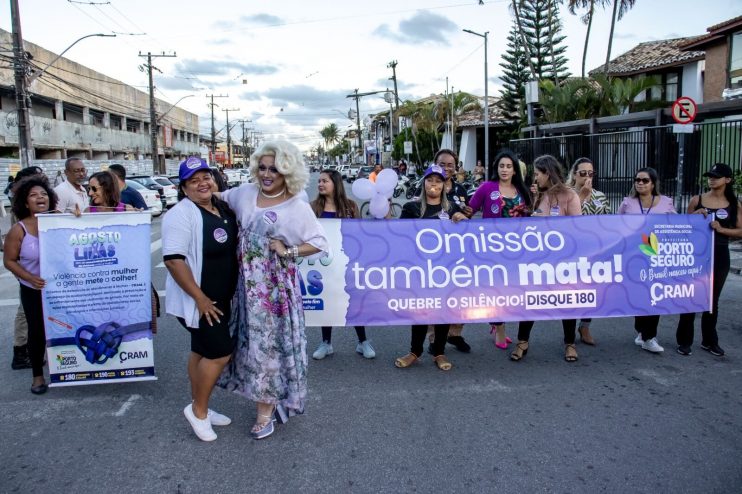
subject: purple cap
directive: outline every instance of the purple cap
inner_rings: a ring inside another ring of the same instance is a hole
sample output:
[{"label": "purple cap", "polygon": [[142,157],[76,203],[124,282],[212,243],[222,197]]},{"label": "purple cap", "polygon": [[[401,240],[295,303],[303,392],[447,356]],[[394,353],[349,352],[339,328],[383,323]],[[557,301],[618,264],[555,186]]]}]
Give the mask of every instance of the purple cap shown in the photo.
[{"label": "purple cap", "polygon": [[424,173],[423,179],[425,179],[429,176],[433,174],[439,175],[445,182],[446,178],[446,174],[442,167],[438,165],[434,164],[427,168],[425,172]]},{"label": "purple cap", "polygon": [[179,177],[180,181],[184,181],[189,179],[193,174],[200,170],[205,170],[209,171],[210,168],[206,161],[199,157],[192,156],[188,158],[184,161],[180,163],[179,170]]}]

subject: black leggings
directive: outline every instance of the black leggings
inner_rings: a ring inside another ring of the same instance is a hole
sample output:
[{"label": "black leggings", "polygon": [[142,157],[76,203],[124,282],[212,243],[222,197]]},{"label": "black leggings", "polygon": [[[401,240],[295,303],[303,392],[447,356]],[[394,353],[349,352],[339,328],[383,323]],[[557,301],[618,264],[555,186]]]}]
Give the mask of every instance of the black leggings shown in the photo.
[{"label": "black leggings", "polygon": [[[575,344],[576,323],[576,319],[571,319],[569,320],[562,320],[562,323],[564,335],[564,344]],[[530,333],[534,325],[534,321],[522,321],[519,323],[518,334],[518,341],[529,341]]]},{"label": "black leggings", "polygon": [[636,332],[640,333],[643,340],[647,341],[657,336],[657,332],[660,319],[660,315],[649,315],[647,316],[636,316],[634,326]]},{"label": "black leggings", "polygon": [[[358,340],[359,343],[363,343],[367,339],[364,326],[355,326],[355,328]],[[332,327],[322,327],[322,341],[329,343],[331,343]]]},{"label": "black leggings", "polygon": [[[701,344],[707,346],[718,345],[718,336],[716,328],[718,319],[719,301],[720,295],[723,288],[730,269],[730,255],[728,246],[725,245],[715,248],[714,255],[713,284],[712,312],[707,311],[702,313],[701,324],[702,335]],[[695,313],[687,313],[681,315],[678,324],[676,334],[677,344],[681,346],[692,346],[694,335],[694,329]]]},{"label": "black leggings", "polygon": [[[434,340],[430,345],[434,356],[443,355],[448,336],[449,324],[436,324],[434,327]],[[428,325],[413,325],[411,328],[411,352],[419,358],[423,353],[424,342],[427,334]]]},{"label": "black leggings", "polygon": [[41,291],[20,284],[20,296],[28,327],[28,352],[32,367],[33,377],[43,376],[44,355],[46,347],[46,342],[42,304]]}]

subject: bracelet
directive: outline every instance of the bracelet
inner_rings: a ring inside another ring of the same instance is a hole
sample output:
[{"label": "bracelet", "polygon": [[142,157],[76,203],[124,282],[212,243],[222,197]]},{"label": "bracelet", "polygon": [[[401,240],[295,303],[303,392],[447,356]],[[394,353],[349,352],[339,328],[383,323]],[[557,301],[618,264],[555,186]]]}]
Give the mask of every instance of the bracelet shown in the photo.
[{"label": "bracelet", "polygon": [[293,246],[292,249],[293,257],[295,258],[299,257],[299,250],[298,246]]}]

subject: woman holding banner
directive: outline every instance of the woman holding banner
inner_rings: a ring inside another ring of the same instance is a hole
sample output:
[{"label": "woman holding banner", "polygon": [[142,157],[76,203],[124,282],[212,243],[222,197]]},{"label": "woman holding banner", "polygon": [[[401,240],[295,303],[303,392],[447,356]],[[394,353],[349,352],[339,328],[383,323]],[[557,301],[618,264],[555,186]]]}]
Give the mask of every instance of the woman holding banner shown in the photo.
[{"label": "woman holding banner", "polygon": [[[652,167],[646,167],[638,170],[634,177],[634,184],[629,196],[625,198],[619,207],[618,214],[643,214],[641,215],[676,213],[671,197],[661,195],[659,191],[658,174]],[[634,325],[637,335],[634,340],[635,344],[652,353],[662,353],[665,349],[660,346],[656,337],[660,319],[660,315],[650,315],[648,316],[636,316]]]},{"label": "woman holding banner", "polygon": [[[701,348],[718,357],[724,356],[725,352],[718,344],[717,324],[720,295],[725,283],[730,267],[729,238],[734,237],[742,237],[742,219],[739,214],[742,207],[734,192],[732,167],[719,162],[703,175],[708,179],[709,192],[691,198],[688,208],[688,214],[698,213],[706,215],[712,212],[715,216],[710,226],[714,231],[712,312],[703,312],[701,320],[702,339]],[[691,346],[693,342],[695,313],[689,313],[680,315],[676,336],[678,346],[677,353],[686,356],[692,355]]]},{"label": "woman holding banner", "polygon": [[136,211],[131,205],[122,203],[120,199],[120,192],[118,183],[113,175],[107,171],[102,171],[91,175],[89,179],[88,194],[90,201],[90,205],[85,212],[109,212]]},{"label": "woman holding banner", "polygon": [[[595,171],[593,162],[588,158],[583,157],[577,159],[571,168],[567,182],[578,194],[581,204],[582,215],[612,214],[610,204],[605,194],[593,188],[593,178],[597,176]],[[584,318],[579,321],[578,332],[580,336],[580,340],[587,345],[594,346],[595,342],[590,332],[590,325],[593,319]]]},{"label": "woman holding banner", "polygon": [[[519,162],[515,154],[511,151],[506,149],[501,151],[494,159],[494,168],[488,180],[480,185],[472,197],[469,204],[475,213],[481,210],[483,218],[508,218],[529,216],[532,204],[529,189],[526,187]],[[494,343],[497,348],[505,350],[512,341],[506,334],[504,324],[500,322],[492,322],[490,332],[494,337]]]},{"label": "woman holding banner", "polygon": [[37,214],[55,210],[57,203],[57,197],[44,175],[35,175],[17,182],[14,188],[12,210],[18,221],[7,234],[4,245],[4,266],[15,275],[20,284],[20,297],[28,327],[28,353],[31,363],[33,378],[31,390],[32,394],[44,394],[47,390],[43,369],[46,344],[41,292],[47,283],[40,275],[40,258]]},{"label": "woman holding banner", "polygon": [[[318,197],[310,204],[317,218],[359,218],[360,214],[356,203],[347,197],[341,175],[337,170],[326,169],[320,173],[318,181]],[[313,354],[313,358],[317,360],[323,359],[334,352],[331,342],[332,327],[321,327],[322,335],[322,341],[317,349]],[[375,351],[367,339],[364,326],[355,326],[358,343],[356,349],[357,353],[368,359],[375,358]]]},{"label": "woman holding banner", "polygon": [[[456,222],[469,219],[456,204],[449,202],[444,191],[446,173],[442,167],[436,164],[429,167],[423,175],[423,189],[419,200],[411,201],[404,205],[400,218],[415,219],[437,219]],[[407,368],[417,361],[423,353],[423,347],[428,325],[411,325],[411,349],[409,353],[395,360],[395,366],[399,368]],[[449,371],[453,365],[448,361],[444,353],[448,335],[449,324],[435,324],[434,329],[434,340],[431,344],[431,351],[435,364],[440,370]]]},{"label": "woman holding banner", "polygon": [[184,414],[198,437],[204,441],[214,441],[217,437],[211,426],[230,425],[231,419],[210,409],[209,400],[217,379],[232,355],[234,345],[229,328],[231,304],[237,281],[237,259],[235,254],[238,228],[235,216],[224,203],[216,198],[212,193],[213,180],[208,164],[199,158],[191,157],[180,164],[178,188],[183,197],[165,216],[162,225],[162,244],[164,263],[168,270],[166,285],[166,311],[175,316],[191,335],[191,351],[188,362],[188,373],[191,384],[192,402],[184,408]]},{"label": "woman holding banner", "polygon": [[[544,155],[537,158],[534,162],[534,186],[532,190],[535,195],[533,216],[574,216],[581,215],[580,201],[576,193],[564,183],[562,168],[557,159],[550,155]],[[571,363],[578,360],[578,356],[575,346],[576,319],[564,319],[562,323],[564,336],[565,352],[564,360]],[[528,352],[530,334],[534,321],[521,321],[519,325],[517,345],[510,358],[514,361],[521,361]]]},{"label": "woman holding banner", "polygon": [[302,193],[309,177],[298,148],[287,141],[265,142],[250,158],[250,171],[254,182],[222,192],[221,196],[236,213],[240,223],[238,248],[239,274],[233,318],[230,326],[236,334],[236,348],[232,359],[217,383],[257,403],[257,419],[251,430],[253,439],[262,439],[273,434],[275,420],[286,421],[289,415],[303,414],[307,392],[306,369],[307,363],[304,318],[298,275],[297,259],[301,257],[320,256],[329,250],[325,233]]}]

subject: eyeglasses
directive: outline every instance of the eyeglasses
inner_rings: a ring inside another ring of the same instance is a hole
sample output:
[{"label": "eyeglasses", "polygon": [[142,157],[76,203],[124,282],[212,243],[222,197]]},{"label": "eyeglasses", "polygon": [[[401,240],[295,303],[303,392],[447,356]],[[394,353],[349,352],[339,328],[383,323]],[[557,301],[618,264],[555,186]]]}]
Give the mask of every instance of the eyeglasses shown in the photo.
[{"label": "eyeglasses", "polygon": [[90,185],[89,187],[90,189],[93,193],[97,193],[100,187],[98,186],[94,186]]},{"label": "eyeglasses", "polygon": [[647,178],[642,178],[638,177],[634,179],[634,183],[637,184],[649,184],[651,181],[651,179]]},{"label": "eyeglasses", "polygon": [[597,174],[594,171],[590,170],[580,170],[577,172],[580,177],[593,177]]},{"label": "eyeglasses", "polygon": [[262,172],[269,171],[273,174],[280,174],[279,170],[274,166],[266,167],[268,166],[262,165],[258,165],[258,170]]},{"label": "eyeglasses", "polygon": [[84,168],[81,168],[77,169],[72,169],[69,171],[73,174],[84,174],[86,173],[86,169]]}]

